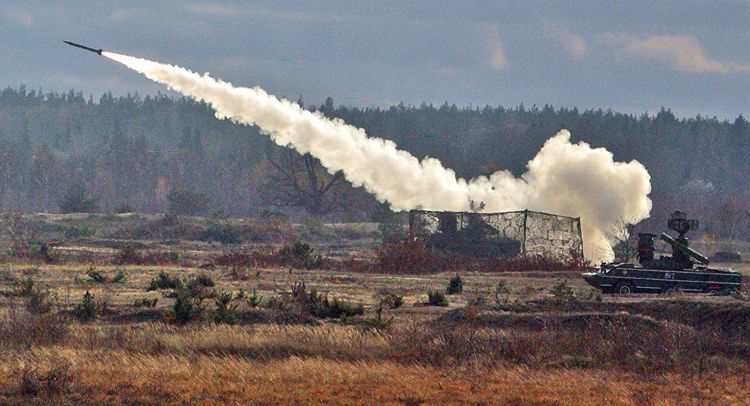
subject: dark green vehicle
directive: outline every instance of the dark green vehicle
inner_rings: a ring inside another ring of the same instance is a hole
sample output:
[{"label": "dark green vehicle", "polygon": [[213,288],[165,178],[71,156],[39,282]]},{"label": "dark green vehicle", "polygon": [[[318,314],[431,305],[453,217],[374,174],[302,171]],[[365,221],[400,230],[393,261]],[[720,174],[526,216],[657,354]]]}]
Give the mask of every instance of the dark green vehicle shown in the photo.
[{"label": "dark green vehicle", "polygon": [[667,224],[669,228],[680,233],[676,239],[662,232],[661,239],[672,247],[672,255],[654,258],[654,233],[639,233],[638,256],[640,266],[629,263],[604,263],[594,271],[581,274],[587,283],[607,293],[617,293],[624,294],[636,292],[644,292],[657,293],[674,291],[695,292],[722,292],[726,293],[741,290],[741,273],[734,271],[706,267],[710,261],[703,255],[690,248],[685,233],[692,229],[697,229],[699,223],[695,220],[688,220],[683,212],[675,211]]}]

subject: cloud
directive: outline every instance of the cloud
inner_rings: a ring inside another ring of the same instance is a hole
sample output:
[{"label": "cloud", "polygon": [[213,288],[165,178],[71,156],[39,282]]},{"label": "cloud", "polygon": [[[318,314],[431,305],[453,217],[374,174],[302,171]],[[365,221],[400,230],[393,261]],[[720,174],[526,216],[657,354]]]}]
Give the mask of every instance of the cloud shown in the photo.
[{"label": "cloud", "polygon": [[102,19],[108,24],[117,23],[121,23],[126,21],[136,16],[135,10],[129,10],[118,8]]},{"label": "cloud", "polygon": [[709,57],[703,47],[694,37],[686,35],[656,35],[640,37],[622,33],[618,34],[606,32],[600,35],[600,40],[604,43],[613,47],[619,52],[627,56],[660,61],[668,63],[675,70],[690,73],[715,73],[750,72],[750,65],[727,62],[723,62]]},{"label": "cloud", "polygon": [[442,78],[450,78],[458,76],[460,73],[459,69],[451,66],[439,65],[434,70],[435,76]]},{"label": "cloud", "polygon": [[569,30],[564,26],[556,25],[548,22],[544,22],[544,34],[551,40],[560,46],[572,57],[576,59],[580,59],[584,57],[588,51],[586,41],[580,34],[574,33]]},{"label": "cloud", "polygon": [[300,12],[292,10],[282,10],[258,6],[241,6],[216,3],[186,3],[185,10],[192,14],[209,15],[222,18],[248,16],[260,18],[280,19],[285,20],[305,22],[336,22],[345,20],[344,16],[336,15],[325,15]]},{"label": "cloud", "polygon": [[489,54],[487,62],[489,68],[495,71],[501,71],[509,66],[501,38],[499,32],[499,27],[495,24],[488,24],[483,27],[487,39],[487,43]]},{"label": "cloud", "polygon": [[26,27],[30,27],[34,25],[35,20],[33,16],[29,13],[23,10],[16,8],[10,8],[12,9],[4,10],[3,14],[6,20],[12,23]]}]

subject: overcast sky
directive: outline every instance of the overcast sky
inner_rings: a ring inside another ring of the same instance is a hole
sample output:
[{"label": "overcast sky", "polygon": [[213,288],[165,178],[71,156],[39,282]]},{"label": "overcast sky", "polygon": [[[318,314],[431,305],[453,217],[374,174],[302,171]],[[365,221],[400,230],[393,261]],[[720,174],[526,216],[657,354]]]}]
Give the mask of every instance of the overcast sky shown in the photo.
[{"label": "overcast sky", "polygon": [[422,102],[513,106],[551,103],[554,107],[607,108],[630,113],[652,112],[665,105],[681,116],[707,115],[730,118],[750,112],[750,4],[746,1],[626,1],[507,2],[491,1],[375,1],[299,2],[107,1],[28,1],[4,0],[0,12],[0,84],[59,91],[75,88],[97,97],[103,92],[153,94],[164,89],[115,63],[63,45],[60,40],[70,40],[113,51],[176,64],[227,80],[237,85],[259,86],[275,94],[317,103],[329,95],[342,104],[364,106]]}]

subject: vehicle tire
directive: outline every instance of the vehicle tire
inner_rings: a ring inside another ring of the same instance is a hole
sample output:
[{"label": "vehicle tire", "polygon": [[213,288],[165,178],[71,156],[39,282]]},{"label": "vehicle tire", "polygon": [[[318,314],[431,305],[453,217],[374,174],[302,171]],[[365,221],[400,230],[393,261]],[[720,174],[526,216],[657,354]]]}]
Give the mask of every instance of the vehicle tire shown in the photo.
[{"label": "vehicle tire", "polygon": [[629,294],[634,293],[634,286],[629,283],[619,283],[616,288],[616,292],[619,294]]},{"label": "vehicle tire", "polygon": [[668,296],[675,296],[678,292],[678,288],[674,286],[668,288],[663,292]]}]

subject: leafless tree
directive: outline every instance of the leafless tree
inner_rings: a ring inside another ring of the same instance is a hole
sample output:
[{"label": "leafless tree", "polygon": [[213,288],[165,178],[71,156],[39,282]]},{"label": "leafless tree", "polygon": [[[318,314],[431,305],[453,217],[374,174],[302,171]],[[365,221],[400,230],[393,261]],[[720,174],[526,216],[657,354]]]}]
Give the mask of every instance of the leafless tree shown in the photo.
[{"label": "leafless tree", "polygon": [[331,174],[320,164],[319,160],[308,154],[301,155],[292,149],[286,149],[275,155],[269,154],[268,160],[269,166],[263,186],[263,191],[270,203],[283,206],[293,206],[305,208],[310,214],[323,215],[345,205],[345,196],[348,186],[341,171]]},{"label": "leafless tree", "polygon": [[623,262],[629,262],[636,258],[638,247],[638,234],[636,230],[636,225],[622,221],[618,225],[619,232],[616,235],[616,242],[613,246],[613,248],[616,260]]}]

